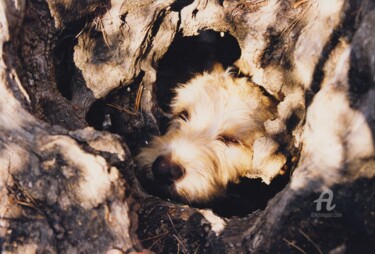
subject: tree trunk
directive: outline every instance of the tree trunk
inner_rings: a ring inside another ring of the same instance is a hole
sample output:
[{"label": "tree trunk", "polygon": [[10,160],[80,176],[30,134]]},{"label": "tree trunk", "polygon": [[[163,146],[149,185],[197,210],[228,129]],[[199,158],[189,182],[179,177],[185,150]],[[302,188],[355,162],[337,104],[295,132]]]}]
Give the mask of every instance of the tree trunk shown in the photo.
[{"label": "tree trunk", "polygon": [[[136,1],[2,0],[0,4],[0,48],[1,52],[0,87],[0,245],[4,252],[32,253],[37,252],[89,253],[150,251],[161,253],[363,253],[375,250],[375,162],[374,158],[375,104],[375,4],[371,1],[343,0],[282,0],[194,0]],[[259,198],[241,196],[230,212],[224,210],[234,202],[229,198],[207,209],[172,203],[147,194],[135,178],[133,156],[152,136],[162,133],[168,121],[168,111],[173,87],[210,68],[217,61],[226,67],[236,65],[242,74],[250,78],[278,101],[277,118],[266,123],[265,128],[280,144],[288,160],[284,184],[262,188],[266,191],[273,187],[275,191],[258,201],[262,205],[256,206],[251,201]],[[239,212],[245,205],[247,210]]]}]

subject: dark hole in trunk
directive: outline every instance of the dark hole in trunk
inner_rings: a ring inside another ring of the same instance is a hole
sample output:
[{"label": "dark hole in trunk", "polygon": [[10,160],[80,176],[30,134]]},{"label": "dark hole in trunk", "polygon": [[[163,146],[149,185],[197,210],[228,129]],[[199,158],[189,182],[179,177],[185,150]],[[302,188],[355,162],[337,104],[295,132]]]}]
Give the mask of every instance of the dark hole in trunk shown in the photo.
[{"label": "dark hole in trunk", "polygon": [[142,71],[131,85],[117,89],[102,99],[96,101],[90,108],[86,116],[86,120],[88,124],[98,130],[103,130],[118,134],[123,138],[133,155],[136,155],[139,147],[144,145],[146,141],[150,139],[150,135],[156,135],[144,122],[139,113],[135,112],[135,100],[139,86],[144,74]]},{"label": "dark hole in trunk", "polygon": [[[157,71],[157,80],[153,90],[159,107],[166,112],[170,112],[170,104],[174,94],[173,89],[179,85],[187,82],[196,75],[211,70],[215,63],[220,63],[225,68],[231,67],[241,55],[241,51],[236,39],[228,34],[223,34],[210,30],[201,32],[198,36],[186,37],[178,34],[165,55],[158,64]],[[134,107],[137,91],[144,74],[140,74],[136,80],[129,86],[115,90],[105,98],[97,101],[93,104],[88,113],[86,119],[89,124],[99,130],[107,130],[122,136],[128,145],[133,155],[137,154],[139,150],[155,133],[137,116],[133,116],[111,106],[111,103],[131,111]],[[269,199],[284,188],[289,180],[289,173],[277,177],[268,185],[262,183],[260,179],[250,179],[244,178],[238,183],[229,184],[226,196],[206,204],[190,204],[200,208],[211,208],[217,214],[225,217],[240,216],[245,216],[257,210],[265,208]],[[156,116],[158,121],[161,134],[165,134],[170,120],[161,114]],[[159,196],[160,192],[145,187],[149,193]]]},{"label": "dark hole in trunk", "polygon": [[75,64],[73,59],[74,51],[74,47],[77,43],[77,35],[81,32],[87,21],[85,20],[82,20],[71,23],[73,24],[68,26],[58,37],[58,43],[56,44],[55,53],[56,78],[57,88],[63,97],[64,96],[67,100],[72,100],[73,93],[73,89],[74,77],[76,70]]},{"label": "dark hole in trunk", "polygon": [[173,96],[173,88],[179,84],[187,82],[195,75],[211,69],[215,63],[221,63],[225,69],[226,68],[231,65],[240,57],[241,51],[236,39],[227,33],[222,37],[220,33],[210,30],[206,31],[202,31],[198,36],[184,37],[178,34],[171,46],[165,55],[158,64],[157,81],[155,88],[155,92],[160,106],[163,110],[168,111],[171,99]]},{"label": "dark hole in trunk", "polygon": [[[158,65],[157,81],[154,90],[159,107],[166,112],[170,112],[170,104],[174,95],[173,89],[180,84],[186,83],[193,77],[198,74],[206,71],[210,71],[215,63],[221,63],[224,68],[232,66],[236,60],[241,56],[241,50],[236,39],[227,33],[222,37],[220,33],[210,30],[201,32],[198,36],[188,37],[177,36],[174,42]],[[241,179],[240,183],[228,185],[227,196],[203,205],[196,204],[191,205],[202,208],[211,208],[217,214],[225,217],[240,216],[244,216],[256,210],[265,208],[269,199],[284,188],[289,180],[289,174],[287,173],[275,178],[270,185],[267,185],[259,179],[251,179],[245,178]],[[160,130],[163,135],[168,127],[168,119],[160,119]]]}]

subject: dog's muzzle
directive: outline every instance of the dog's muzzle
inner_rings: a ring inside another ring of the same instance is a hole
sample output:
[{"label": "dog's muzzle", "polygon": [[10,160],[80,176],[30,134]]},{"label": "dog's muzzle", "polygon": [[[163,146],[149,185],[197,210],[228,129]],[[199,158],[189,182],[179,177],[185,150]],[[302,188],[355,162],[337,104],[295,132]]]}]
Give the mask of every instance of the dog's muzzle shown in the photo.
[{"label": "dog's muzzle", "polygon": [[180,165],[172,161],[169,157],[165,156],[159,156],[157,158],[152,165],[152,171],[156,181],[157,181],[162,184],[167,185],[171,185],[176,181],[180,179],[184,176],[185,172],[184,168]]}]

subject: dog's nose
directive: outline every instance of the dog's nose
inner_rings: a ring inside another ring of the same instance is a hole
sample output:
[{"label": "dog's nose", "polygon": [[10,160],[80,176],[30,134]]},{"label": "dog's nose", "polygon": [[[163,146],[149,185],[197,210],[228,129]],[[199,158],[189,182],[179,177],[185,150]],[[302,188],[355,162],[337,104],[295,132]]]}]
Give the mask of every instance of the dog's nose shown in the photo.
[{"label": "dog's nose", "polygon": [[184,169],[179,165],[173,162],[168,158],[164,156],[159,156],[154,162],[152,166],[152,171],[156,180],[164,184],[171,184],[176,180],[180,179],[183,175],[184,173]]}]

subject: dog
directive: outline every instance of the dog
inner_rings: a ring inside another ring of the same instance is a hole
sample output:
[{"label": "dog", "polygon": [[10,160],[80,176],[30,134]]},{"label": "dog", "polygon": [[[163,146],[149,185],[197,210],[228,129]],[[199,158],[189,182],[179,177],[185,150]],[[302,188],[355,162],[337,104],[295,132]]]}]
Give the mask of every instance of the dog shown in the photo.
[{"label": "dog", "polygon": [[260,178],[267,184],[275,177],[286,162],[285,157],[278,152],[278,144],[265,131],[264,123],[274,118],[277,113],[275,100],[269,96],[258,86],[245,77],[238,77],[234,75],[230,68],[226,70],[220,65],[215,65],[212,71],[199,74],[186,83],[178,86],[175,90],[175,96],[170,104],[173,117],[165,135],[153,137],[148,147],[142,148],[136,159],[138,166],[137,175],[144,186],[157,190],[165,196],[176,201],[191,203],[204,203],[224,195],[228,183],[237,183],[241,177]]}]

